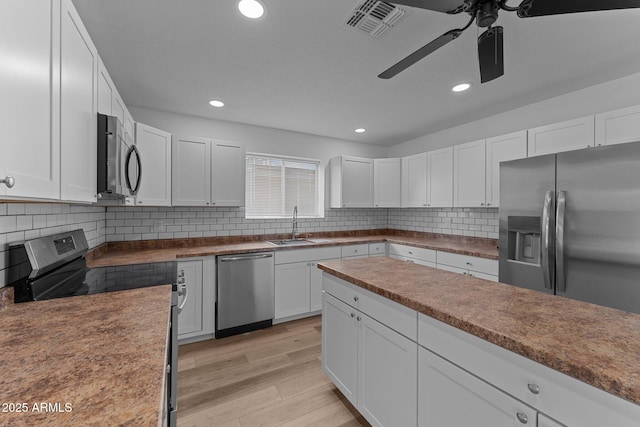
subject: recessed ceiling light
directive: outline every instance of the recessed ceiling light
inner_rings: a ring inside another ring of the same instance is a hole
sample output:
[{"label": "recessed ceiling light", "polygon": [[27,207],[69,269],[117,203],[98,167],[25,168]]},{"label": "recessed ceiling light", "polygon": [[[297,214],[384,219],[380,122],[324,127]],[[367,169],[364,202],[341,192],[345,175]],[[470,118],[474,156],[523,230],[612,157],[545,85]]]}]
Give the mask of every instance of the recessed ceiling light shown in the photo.
[{"label": "recessed ceiling light", "polygon": [[356,133],[363,133],[367,130],[364,128],[358,128],[354,130]]},{"label": "recessed ceiling light", "polygon": [[240,0],[238,4],[238,8],[241,13],[246,17],[252,19],[257,19],[263,16],[265,10],[264,5],[260,1],[256,0]]},{"label": "recessed ceiling light", "polygon": [[219,100],[212,100],[209,102],[211,106],[218,107],[223,107],[225,105],[224,102],[223,102]]},{"label": "recessed ceiling light", "polygon": [[457,85],[452,88],[452,91],[457,92],[462,92],[468,90],[471,86],[471,84],[469,83],[462,83]]}]

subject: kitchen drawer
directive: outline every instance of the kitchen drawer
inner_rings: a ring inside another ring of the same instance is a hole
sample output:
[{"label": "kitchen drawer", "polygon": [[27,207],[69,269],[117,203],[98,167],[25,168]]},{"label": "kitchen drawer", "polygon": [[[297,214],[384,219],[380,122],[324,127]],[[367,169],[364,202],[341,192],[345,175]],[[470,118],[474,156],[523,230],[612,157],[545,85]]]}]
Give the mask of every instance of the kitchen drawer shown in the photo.
[{"label": "kitchen drawer", "polygon": [[341,257],[341,251],[339,246],[330,246],[332,247],[310,248],[304,249],[282,250],[275,251],[275,264],[280,264],[309,261],[315,261],[339,258]]},{"label": "kitchen drawer", "polygon": [[498,275],[498,261],[490,259],[482,258],[441,251],[437,251],[437,263],[438,265],[442,264],[467,270],[470,270],[496,276]]},{"label": "kitchen drawer", "polygon": [[436,263],[436,251],[434,250],[410,246],[393,243],[389,243],[389,255],[394,254],[403,257],[418,259],[423,261],[427,261],[432,263]]},{"label": "kitchen drawer", "polygon": [[370,243],[368,246],[368,250],[369,256],[381,256],[386,254],[386,243],[382,242],[378,243]]},{"label": "kitchen drawer", "polygon": [[429,267],[436,268],[436,264],[435,262],[425,261],[420,259],[408,257],[401,256],[396,254],[389,254],[390,259],[391,258],[400,260],[421,265]]},{"label": "kitchen drawer", "polygon": [[368,256],[369,252],[369,245],[365,243],[366,244],[362,244],[350,245],[342,246],[341,250],[342,258],[353,257],[364,257]]},{"label": "kitchen drawer", "polygon": [[575,426],[636,426],[640,410],[639,406],[564,374],[463,331],[425,315],[418,313],[418,344],[467,371],[477,377],[566,425]]},{"label": "kitchen drawer", "polygon": [[323,273],[323,291],[330,294],[336,298],[353,307],[377,321],[394,330],[414,341],[417,341],[417,312],[405,306],[390,300],[358,286],[352,284],[327,273]]}]

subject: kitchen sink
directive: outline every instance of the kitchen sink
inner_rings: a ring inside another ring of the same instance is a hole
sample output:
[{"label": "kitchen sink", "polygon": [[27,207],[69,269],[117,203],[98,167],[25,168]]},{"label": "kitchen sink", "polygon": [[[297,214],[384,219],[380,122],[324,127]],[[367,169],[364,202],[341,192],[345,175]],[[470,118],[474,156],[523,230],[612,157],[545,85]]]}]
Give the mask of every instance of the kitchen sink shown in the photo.
[{"label": "kitchen sink", "polygon": [[312,244],[315,242],[305,239],[283,239],[279,240],[268,240],[267,242],[274,245],[279,246],[290,246],[305,245]]}]

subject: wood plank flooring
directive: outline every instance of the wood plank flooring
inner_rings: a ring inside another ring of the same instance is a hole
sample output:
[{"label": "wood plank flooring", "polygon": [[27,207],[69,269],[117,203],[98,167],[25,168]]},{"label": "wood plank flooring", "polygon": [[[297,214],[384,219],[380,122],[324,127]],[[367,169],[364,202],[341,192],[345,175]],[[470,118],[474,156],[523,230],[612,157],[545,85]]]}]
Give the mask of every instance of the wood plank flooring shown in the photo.
[{"label": "wood plank flooring", "polygon": [[179,427],[198,426],[245,427],[270,426],[292,427],[296,426],[351,427],[369,425],[329,380],[321,370],[321,316],[316,316],[274,326],[270,328],[242,335],[179,346],[178,381],[178,423]]}]

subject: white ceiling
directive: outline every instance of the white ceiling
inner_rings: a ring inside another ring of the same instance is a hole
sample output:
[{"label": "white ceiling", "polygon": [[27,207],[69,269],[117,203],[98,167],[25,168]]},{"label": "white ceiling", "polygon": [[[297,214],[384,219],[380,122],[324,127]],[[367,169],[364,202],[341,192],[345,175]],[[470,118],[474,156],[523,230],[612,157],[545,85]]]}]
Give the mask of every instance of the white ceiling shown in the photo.
[{"label": "white ceiling", "polygon": [[[599,12],[521,19],[512,13],[502,12],[497,24],[504,26],[505,75],[491,82],[480,85],[476,47],[477,29],[473,25],[459,38],[390,80],[379,80],[376,75],[449,29],[463,27],[469,15],[451,15],[405,7],[407,14],[378,40],[345,25],[345,18],[361,0],[264,0],[268,14],[258,21],[251,21],[238,14],[235,0],[73,0],[126,104],[210,118],[252,124],[381,145],[391,145],[612,79],[640,72],[640,9]],[[474,86],[465,94],[454,94],[449,89],[460,81],[471,81]],[[209,99],[222,99],[227,105],[221,109],[208,106]],[[365,134],[354,134],[354,128],[367,127]]]}]

